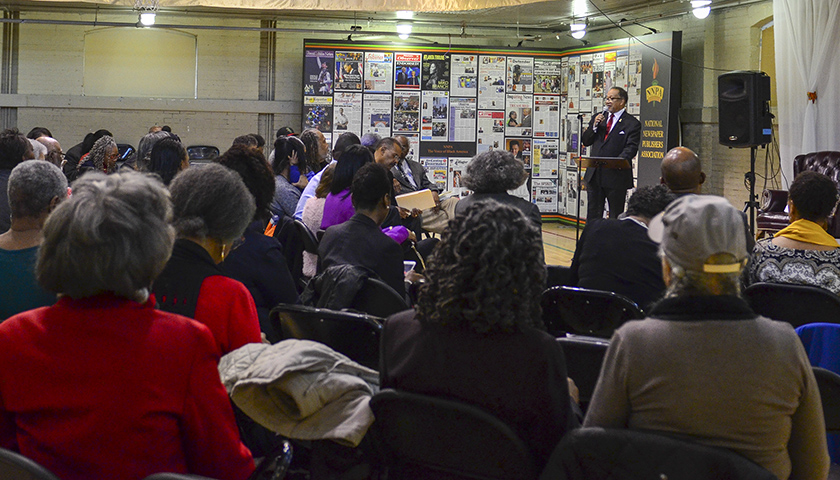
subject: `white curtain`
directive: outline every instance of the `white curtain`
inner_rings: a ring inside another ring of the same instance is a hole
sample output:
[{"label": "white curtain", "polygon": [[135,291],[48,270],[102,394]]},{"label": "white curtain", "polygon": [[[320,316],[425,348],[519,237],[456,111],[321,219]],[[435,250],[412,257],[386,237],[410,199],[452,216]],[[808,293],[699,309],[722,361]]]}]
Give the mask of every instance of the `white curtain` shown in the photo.
[{"label": "white curtain", "polygon": [[775,46],[780,150],[784,189],[792,182],[794,157],[798,154],[824,150],[840,150],[840,88],[837,84],[840,68],[840,0],[774,0]]}]

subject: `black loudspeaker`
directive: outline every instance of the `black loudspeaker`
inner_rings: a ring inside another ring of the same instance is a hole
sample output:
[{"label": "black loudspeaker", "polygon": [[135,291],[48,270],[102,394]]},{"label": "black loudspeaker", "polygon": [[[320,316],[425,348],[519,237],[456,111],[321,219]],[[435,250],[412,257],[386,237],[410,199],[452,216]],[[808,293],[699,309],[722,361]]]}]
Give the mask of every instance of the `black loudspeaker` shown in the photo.
[{"label": "black loudspeaker", "polygon": [[770,77],[762,71],[735,71],[718,76],[719,140],[720,144],[731,147],[749,147],[770,144],[772,131],[771,115],[769,110],[770,90]]}]

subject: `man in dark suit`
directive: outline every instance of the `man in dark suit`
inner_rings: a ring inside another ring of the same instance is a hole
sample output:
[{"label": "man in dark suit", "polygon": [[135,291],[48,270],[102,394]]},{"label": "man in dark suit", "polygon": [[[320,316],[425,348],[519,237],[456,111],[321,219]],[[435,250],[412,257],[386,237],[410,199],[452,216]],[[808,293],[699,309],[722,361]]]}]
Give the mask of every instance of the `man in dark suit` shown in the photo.
[{"label": "man in dark suit", "polygon": [[[637,153],[640,141],[641,123],[625,110],[628,97],[625,89],[613,86],[609,91],[605,100],[606,109],[591,120],[588,127],[582,134],[582,143],[586,146],[594,145],[590,156],[623,158],[631,162]],[[584,178],[586,185],[588,197],[587,221],[603,217],[605,199],[609,202],[610,218],[617,218],[624,210],[626,190],[633,187],[632,169],[609,169],[600,167],[587,169]]]},{"label": "man in dark suit", "polygon": [[383,281],[401,295],[405,294],[403,267],[403,251],[400,245],[383,233],[379,227],[389,213],[391,182],[386,168],[376,163],[371,163],[362,167],[354,177],[351,189],[352,202],[356,212],[347,222],[327,228],[318,250],[322,269],[326,269],[333,265],[347,264],[366,268],[374,272]]},{"label": "man in dark suit", "polygon": [[398,72],[397,74],[396,83],[398,86],[403,86],[408,84],[408,78],[407,69],[404,65]]},{"label": "man in dark suit", "polygon": [[423,166],[417,161],[407,158],[410,148],[410,142],[406,136],[396,136],[396,140],[401,144],[401,154],[398,163],[391,168],[391,172],[399,184],[398,195],[426,189],[431,190],[436,206],[431,209],[424,210],[421,215],[422,223],[422,228],[428,232],[441,233],[446,227],[450,218],[454,218],[454,209],[458,201],[458,197],[451,197],[441,201],[439,197],[440,188],[429,180]]}]

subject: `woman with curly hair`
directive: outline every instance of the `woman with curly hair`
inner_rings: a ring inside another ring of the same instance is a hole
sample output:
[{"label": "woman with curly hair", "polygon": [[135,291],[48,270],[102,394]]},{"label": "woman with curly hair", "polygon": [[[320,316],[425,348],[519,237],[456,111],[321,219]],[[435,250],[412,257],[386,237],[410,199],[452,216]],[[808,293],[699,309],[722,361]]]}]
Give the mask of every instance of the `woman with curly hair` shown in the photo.
[{"label": "woman with curly hair", "polygon": [[521,160],[517,160],[512,153],[501,150],[491,150],[482,153],[473,158],[467,165],[466,174],[462,179],[464,186],[475,193],[464,198],[456,205],[455,212],[457,216],[463,212],[471,205],[481,200],[492,199],[504,204],[518,208],[539,228],[541,228],[541,216],[538,207],[534,204],[524,199],[509,194],[508,192],[517,188],[525,182],[528,175]]},{"label": "woman with curly hair", "polygon": [[517,209],[490,200],[472,204],[449,224],[426,267],[427,282],[420,289],[417,309],[399,313],[389,318],[382,333],[382,354],[380,362],[380,380],[382,388],[392,388],[462,401],[480,407],[508,424],[529,447],[539,465],[544,465],[554,447],[566,431],[577,425],[572,413],[563,351],[554,337],[545,332],[541,320],[540,296],[545,284],[545,269],[541,261],[541,231]]},{"label": "woman with curly hair", "polygon": [[97,171],[105,173],[113,173],[116,169],[116,163],[119,158],[119,151],[118,146],[113,137],[107,134],[96,141],[88,154],[82,158],[82,163],[78,166],[79,176],[89,171]]}]

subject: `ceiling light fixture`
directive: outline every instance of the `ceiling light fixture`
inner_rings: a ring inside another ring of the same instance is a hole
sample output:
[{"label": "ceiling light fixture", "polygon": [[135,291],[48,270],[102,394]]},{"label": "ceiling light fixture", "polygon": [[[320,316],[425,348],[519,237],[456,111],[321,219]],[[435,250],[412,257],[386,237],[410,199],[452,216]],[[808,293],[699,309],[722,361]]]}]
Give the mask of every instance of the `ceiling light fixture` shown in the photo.
[{"label": "ceiling light fixture", "polygon": [[708,17],[711,9],[710,4],[713,2],[710,0],[692,0],[691,3],[693,9],[692,12],[695,17],[699,19],[704,19]]},{"label": "ceiling light fixture", "polygon": [[575,22],[573,21],[570,25],[571,32],[571,36],[576,39],[582,39],[586,34],[586,28],[587,24],[585,22],[579,22],[581,21]]},{"label": "ceiling light fixture", "polygon": [[406,10],[396,11],[396,15],[398,19],[407,20],[408,20],[412,19],[414,15],[413,11]]},{"label": "ceiling light fixture", "polygon": [[404,40],[408,39],[412,31],[412,24],[397,24],[396,29],[400,39]]},{"label": "ceiling light fixture", "polygon": [[138,27],[149,27],[155,24],[156,16],[156,11],[158,10],[159,0],[136,0],[134,4],[133,10],[139,14],[139,20],[137,24]]},{"label": "ceiling light fixture", "polygon": [[155,24],[156,16],[156,12],[143,12],[145,13],[140,13],[139,20],[142,25],[147,27],[151,26]]}]

